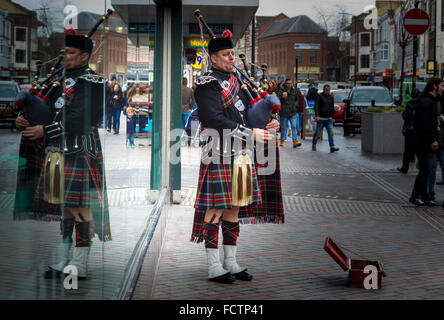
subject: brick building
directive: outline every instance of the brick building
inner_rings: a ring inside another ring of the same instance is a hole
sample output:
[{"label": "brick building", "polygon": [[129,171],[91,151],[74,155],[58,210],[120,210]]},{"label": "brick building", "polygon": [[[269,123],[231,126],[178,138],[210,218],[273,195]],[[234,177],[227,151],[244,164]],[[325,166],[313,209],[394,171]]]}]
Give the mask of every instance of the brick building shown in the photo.
[{"label": "brick building", "polygon": [[279,81],[287,78],[295,79],[295,73],[296,57],[298,60],[298,81],[311,80],[327,80],[327,47],[328,33],[307,16],[302,15],[294,17],[275,21],[259,36],[259,61],[262,61],[268,65],[268,71],[270,78],[274,78]]},{"label": "brick building", "polygon": [[[103,76],[109,78],[114,75],[121,79],[121,82],[127,71],[127,26],[115,12],[107,21],[106,25],[101,25],[92,37],[94,43],[93,54],[90,61],[90,67]],[[102,16],[100,15],[89,12],[80,12],[78,15],[78,26],[83,28],[77,32],[80,34],[86,34]],[[106,32],[106,42],[104,35],[104,28]]]},{"label": "brick building", "polygon": [[[259,52],[258,37],[274,22],[280,20],[289,18],[286,14],[281,13],[275,16],[255,16],[256,25],[255,34],[255,57],[256,58],[252,59],[252,45],[253,41],[252,36],[252,24],[251,22],[244,34],[239,40],[236,44],[236,49],[238,54],[242,53],[246,54],[246,58],[248,62],[254,61],[256,65],[260,65],[265,62],[259,59]],[[240,61],[237,65],[241,66]]]}]

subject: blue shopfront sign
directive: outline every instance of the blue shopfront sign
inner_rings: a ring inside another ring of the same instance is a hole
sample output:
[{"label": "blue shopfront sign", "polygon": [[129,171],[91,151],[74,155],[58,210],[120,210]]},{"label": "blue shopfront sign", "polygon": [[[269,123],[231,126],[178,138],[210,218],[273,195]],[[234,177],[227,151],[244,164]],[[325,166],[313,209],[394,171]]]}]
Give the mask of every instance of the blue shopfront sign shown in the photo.
[{"label": "blue shopfront sign", "polygon": [[[213,31],[214,34],[221,34],[227,29],[229,29],[232,33],[233,31],[233,24],[208,24],[209,28]],[[200,34],[200,30],[199,25],[198,23],[190,23],[189,26],[189,33],[192,34]],[[205,29],[204,32],[206,32]]]}]

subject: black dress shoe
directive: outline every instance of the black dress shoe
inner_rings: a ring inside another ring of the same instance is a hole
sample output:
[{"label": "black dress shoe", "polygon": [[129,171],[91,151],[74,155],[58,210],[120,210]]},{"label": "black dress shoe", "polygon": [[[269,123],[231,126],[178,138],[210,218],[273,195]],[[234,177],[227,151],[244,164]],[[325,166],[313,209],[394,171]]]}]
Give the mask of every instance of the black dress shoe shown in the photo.
[{"label": "black dress shoe", "polygon": [[434,200],[430,200],[428,201],[427,201],[424,203],[428,206],[439,206],[439,204]]},{"label": "black dress shoe", "polygon": [[405,174],[409,173],[407,172],[409,171],[404,170],[403,169],[398,167],[397,170],[402,173]]},{"label": "black dress shoe", "polygon": [[245,270],[238,273],[232,275],[238,280],[249,281],[250,281],[254,278],[253,277],[249,272],[248,274],[247,269],[245,269]]},{"label": "black dress shoe", "polygon": [[235,279],[231,274],[230,272],[229,272],[225,274],[220,276],[208,279],[210,281],[226,284],[230,284],[234,282],[235,280]]},{"label": "black dress shoe", "polygon": [[43,273],[43,277],[46,279],[51,279],[60,278],[62,274],[62,272],[51,268],[52,267],[48,267],[46,271]]}]

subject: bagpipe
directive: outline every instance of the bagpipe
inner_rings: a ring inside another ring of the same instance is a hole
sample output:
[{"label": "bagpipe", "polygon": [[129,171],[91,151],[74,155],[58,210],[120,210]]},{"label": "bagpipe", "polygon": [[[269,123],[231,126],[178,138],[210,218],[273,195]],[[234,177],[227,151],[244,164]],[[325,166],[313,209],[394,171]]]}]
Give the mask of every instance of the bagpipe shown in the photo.
[{"label": "bagpipe", "polygon": [[[52,119],[50,101],[52,97],[62,85],[64,76],[64,66],[62,63],[66,51],[62,49],[57,57],[49,61],[55,60],[55,64],[51,67],[50,74],[41,82],[38,81],[43,63],[37,60],[36,64],[37,70],[35,80],[32,87],[27,91],[21,91],[16,97],[14,103],[14,111],[22,115],[29,121],[31,126],[40,125],[46,125],[50,123]],[[94,34],[102,22],[104,22],[113,12],[113,10],[108,9],[106,14],[102,16],[85,36],[89,38]]]},{"label": "bagpipe", "polygon": [[[248,116],[248,125],[252,128],[256,128],[265,129],[271,118],[275,116],[276,112],[280,109],[280,101],[276,95],[270,93],[262,87],[257,85],[251,76],[251,72],[248,68],[245,58],[245,54],[240,54],[239,57],[243,62],[246,73],[245,73],[236,66],[234,65],[233,73],[236,77],[241,88],[248,98],[250,102],[247,110]],[[216,37],[205,21],[199,9],[195,9],[194,13],[198,20],[206,29],[210,38],[214,39]],[[265,72],[263,72],[264,77]]]}]

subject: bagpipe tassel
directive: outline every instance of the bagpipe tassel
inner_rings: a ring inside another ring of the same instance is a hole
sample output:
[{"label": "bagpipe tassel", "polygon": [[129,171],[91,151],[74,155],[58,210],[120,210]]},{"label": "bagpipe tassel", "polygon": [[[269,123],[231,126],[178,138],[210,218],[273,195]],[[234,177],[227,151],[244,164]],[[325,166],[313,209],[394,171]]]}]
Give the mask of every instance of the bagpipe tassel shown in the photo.
[{"label": "bagpipe tassel", "polygon": [[240,155],[234,160],[233,166],[232,187],[232,206],[247,206],[253,202],[253,188],[252,165],[251,158],[246,154]]}]

